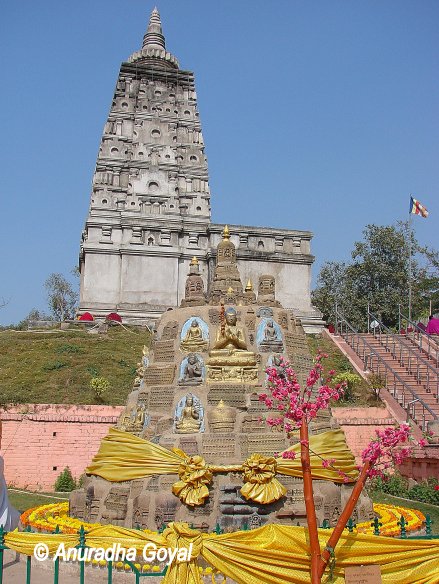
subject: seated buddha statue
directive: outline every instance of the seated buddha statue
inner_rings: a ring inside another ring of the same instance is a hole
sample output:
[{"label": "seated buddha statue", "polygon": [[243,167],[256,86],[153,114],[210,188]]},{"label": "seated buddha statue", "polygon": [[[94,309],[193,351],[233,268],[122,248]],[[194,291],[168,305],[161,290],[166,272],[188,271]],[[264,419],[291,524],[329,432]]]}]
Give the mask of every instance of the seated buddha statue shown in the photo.
[{"label": "seated buddha statue", "polygon": [[183,374],[180,380],[179,379],[179,384],[188,384],[186,385],[198,384],[202,382],[203,370],[202,364],[198,356],[194,353],[190,353],[187,358],[185,364],[183,368]]},{"label": "seated buddha statue", "polygon": [[237,316],[235,308],[228,308],[225,312],[225,323],[223,327],[220,326],[217,333],[216,341],[209,353],[208,365],[213,365],[254,366],[256,363],[256,354],[247,350],[247,345],[244,332],[237,324]]},{"label": "seated buddha statue", "polygon": [[263,337],[259,345],[261,351],[265,351],[282,352],[283,348],[283,344],[282,339],[277,330],[272,319],[268,319],[266,323],[263,332]]},{"label": "seated buddha statue", "polygon": [[200,415],[200,411],[196,404],[194,404],[194,398],[190,393],[185,400],[185,404],[178,419],[176,420],[175,427],[175,433],[199,433],[202,424],[202,420]]},{"label": "seated buddha statue", "polygon": [[194,351],[202,351],[206,350],[207,346],[207,341],[203,337],[202,330],[197,320],[193,319],[186,333],[185,338],[181,342],[181,346],[182,350],[193,352]]}]

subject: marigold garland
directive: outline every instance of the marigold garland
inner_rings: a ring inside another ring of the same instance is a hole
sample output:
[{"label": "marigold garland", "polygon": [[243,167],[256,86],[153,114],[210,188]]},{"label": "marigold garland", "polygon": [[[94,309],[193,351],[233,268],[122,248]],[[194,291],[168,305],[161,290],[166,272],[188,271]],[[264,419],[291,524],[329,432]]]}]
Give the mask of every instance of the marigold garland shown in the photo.
[{"label": "marigold garland", "polygon": [[[102,525],[98,523],[87,523],[82,520],[68,516],[69,502],[63,502],[35,507],[27,510],[21,516],[21,521],[24,526],[29,526],[37,530],[53,533],[58,525],[59,532],[67,534],[74,534],[83,526],[85,530]],[[425,517],[421,511],[392,505],[378,504],[374,504],[374,513],[379,516],[381,525],[380,530],[381,535],[386,536],[400,536],[400,527],[398,524],[402,515],[406,522],[405,528],[407,533],[419,530],[422,527]],[[357,524],[354,533],[358,533],[373,534],[373,528],[371,520]],[[143,530],[147,532],[150,530]]]}]

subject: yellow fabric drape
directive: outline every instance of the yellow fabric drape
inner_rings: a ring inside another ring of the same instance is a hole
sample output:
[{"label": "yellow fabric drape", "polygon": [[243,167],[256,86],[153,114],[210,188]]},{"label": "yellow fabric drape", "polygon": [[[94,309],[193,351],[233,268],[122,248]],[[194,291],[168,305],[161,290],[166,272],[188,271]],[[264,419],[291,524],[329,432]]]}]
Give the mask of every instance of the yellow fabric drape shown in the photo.
[{"label": "yellow fabric drape", "polygon": [[[335,459],[334,467],[342,472],[349,477],[349,482],[356,480],[358,473],[354,457],[347,445],[343,430],[338,429],[315,435],[310,437],[309,441],[311,470],[313,478],[318,479],[329,480],[335,482],[345,482],[343,476],[338,475],[337,471],[331,468],[323,468],[321,459]],[[300,451],[301,445],[298,443],[286,450],[296,452],[296,458],[293,460],[282,458],[277,458],[277,472],[284,475],[301,477],[302,473],[300,457]]]},{"label": "yellow fabric drape", "polygon": [[[107,436],[102,440],[100,449],[85,473],[96,475],[113,482],[126,481],[159,474],[178,474],[180,479],[173,486],[173,493],[189,506],[201,505],[209,494],[208,486],[212,480],[212,472],[243,472],[245,484],[240,491],[245,498],[266,504],[276,501],[286,493],[285,488],[274,475],[279,474],[301,477],[302,473],[300,458],[300,442],[287,450],[296,452],[296,459],[268,457],[260,454],[253,454],[240,465],[227,466],[215,465],[209,466],[201,456],[190,457],[176,447],[172,451],[126,432],[111,428]],[[313,478],[341,482],[346,480],[353,481],[358,475],[354,458],[347,446],[343,431],[334,430],[311,437],[309,442],[310,450],[311,470]],[[336,466],[345,474],[341,477],[333,468],[323,468],[321,458],[336,458]]]},{"label": "yellow fabric drape", "polygon": [[102,441],[99,450],[86,470],[87,474],[97,475],[111,482],[119,482],[142,478],[148,476],[164,474],[178,474],[179,467],[184,461],[184,457],[159,445],[140,438],[128,432],[121,431],[115,428],[110,428],[108,434]]},{"label": "yellow fabric drape", "polygon": [[[214,568],[240,584],[308,584],[310,580],[309,546],[306,528],[271,524],[251,531],[243,531],[220,535],[202,533],[189,528],[187,524],[171,523],[163,533],[144,532],[111,526],[102,526],[90,529],[86,536],[86,545],[95,548],[107,548],[118,543],[125,548],[136,548],[141,555],[145,543],[153,542],[159,547],[186,548],[193,543],[193,552],[190,562],[173,562],[161,584],[201,584],[197,559],[201,556]],[[335,551],[336,561],[333,584],[344,584],[344,570],[346,566],[380,564],[383,584],[439,584],[439,540],[402,540],[379,536],[343,534]],[[5,543],[11,549],[31,556],[36,543],[46,543],[52,555],[62,541],[66,547],[74,547],[78,542],[78,535],[25,533],[15,531],[5,535]],[[322,550],[330,536],[329,530],[318,530]],[[321,581],[325,584],[329,584],[328,570]]]}]

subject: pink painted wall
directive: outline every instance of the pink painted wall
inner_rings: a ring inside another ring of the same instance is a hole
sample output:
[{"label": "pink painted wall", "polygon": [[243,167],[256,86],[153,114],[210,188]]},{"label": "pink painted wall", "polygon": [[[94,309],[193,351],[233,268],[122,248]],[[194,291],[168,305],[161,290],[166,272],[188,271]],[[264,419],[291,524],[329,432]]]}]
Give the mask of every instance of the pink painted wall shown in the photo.
[{"label": "pink painted wall", "polygon": [[372,438],[376,437],[375,433],[375,429],[381,429],[385,426],[394,426],[395,420],[390,413],[387,408],[381,408],[373,407],[363,408],[333,407],[332,414],[338,422],[345,433],[347,443],[356,458],[357,462],[361,462],[361,453],[366,447]]},{"label": "pink painted wall", "polygon": [[[107,433],[109,428],[115,425],[123,409],[123,406],[77,406],[34,404],[24,405],[0,409],[0,419],[2,423],[2,435],[0,453],[4,458],[6,483],[21,488],[51,491],[58,476],[67,465],[75,478],[79,478],[98,450],[102,439]],[[345,432],[347,443],[359,462],[362,450],[375,435],[375,429],[394,424],[395,422],[387,408],[343,408],[332,408],[332,414]],[[434,472],[425,467],[424,461],[418,460],[415,467],[403,468],[417,477],[434,476]],[[426,456],[419,452],[418,457]]]},{"label": "pink painted wall", "polygon": [[5,478],[8,485],[36,490],[53,490],[55,480],[65,467],[69,466],[75,478],[79,478],[98,450],[102,439],[107,433],[109,428],[115,425],[124,407],[91,405],[79,406],[36,404],[25,404],[0,410],[0,418],[2,422],[2,435],[0,452],[5,461]]}]

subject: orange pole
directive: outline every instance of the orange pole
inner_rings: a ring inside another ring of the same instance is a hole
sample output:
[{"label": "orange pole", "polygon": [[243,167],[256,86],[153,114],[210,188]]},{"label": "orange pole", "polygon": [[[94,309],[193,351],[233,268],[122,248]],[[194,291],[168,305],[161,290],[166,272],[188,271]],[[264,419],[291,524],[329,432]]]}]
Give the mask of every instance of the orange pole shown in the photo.
[{"label": "orange pole", "polygon": [[371,464],[367,461],[366,461],[349,498],[327,543],[327,544],[320,557],[318,570],[320,580],[325,570],[330,557],[330,552],[328,548],[336,549],[335,548],[338,542],[348,521],[351,516],[355,506],[362,491],[367,477],[367,473]]},{"label": "orange pole", "polygon": [[309,450],[309,438],[307,422],[303,421],[300,429],[301,451],[301,463],[303,475],[305,506],[306,510],[311,556],[311,584],[321,584],[321,576],[319,573],[319,568],[321,560],[320,547],[318,535],[318,530],[313,491]]}]

